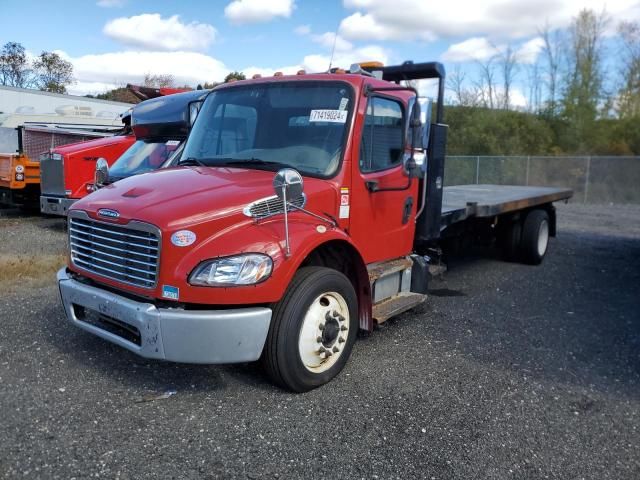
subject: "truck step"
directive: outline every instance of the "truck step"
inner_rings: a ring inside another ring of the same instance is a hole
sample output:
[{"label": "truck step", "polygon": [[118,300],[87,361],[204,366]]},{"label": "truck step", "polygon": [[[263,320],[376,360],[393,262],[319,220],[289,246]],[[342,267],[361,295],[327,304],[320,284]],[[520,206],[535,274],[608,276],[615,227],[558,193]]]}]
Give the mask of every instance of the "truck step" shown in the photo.
[{"label": "truck step", "polygon": [[424,302],[427,297],[421,294],[408,292],[401,292],[396,295],[373,306],[372,312],[374,320],[379,324],[396,315],[412,308]]}]

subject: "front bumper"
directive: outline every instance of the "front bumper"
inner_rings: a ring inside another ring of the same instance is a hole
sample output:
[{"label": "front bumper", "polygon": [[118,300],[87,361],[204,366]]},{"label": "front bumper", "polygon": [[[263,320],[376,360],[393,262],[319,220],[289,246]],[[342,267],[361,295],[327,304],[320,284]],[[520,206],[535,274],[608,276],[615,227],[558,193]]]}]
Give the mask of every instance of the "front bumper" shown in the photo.
[{"label": "front bumper", "polygon": [[[102,289],[87,285],[71,278],[64,268],[58,271],[57,277],[62,301],[67,318],[75,325],[106,340],[125,348],[143,357],[177,362],[214,364],[253,361],[260,357],[267,335],[272,313],[270,308],[256,307],[225,310],[187,310],[180,308],[157,308],[154,304],[135,301]],[[99,321],[88,321],[89,316]],[[127,332],[123,335],[117,332]]]},{"label": "front bumper", "polygon": [[42,195],[40,198],[40,207],[41,213],[51,215],[56,215],[67,216],[69,208],[76,202],[76,199],[72,199],[52,196]]}]

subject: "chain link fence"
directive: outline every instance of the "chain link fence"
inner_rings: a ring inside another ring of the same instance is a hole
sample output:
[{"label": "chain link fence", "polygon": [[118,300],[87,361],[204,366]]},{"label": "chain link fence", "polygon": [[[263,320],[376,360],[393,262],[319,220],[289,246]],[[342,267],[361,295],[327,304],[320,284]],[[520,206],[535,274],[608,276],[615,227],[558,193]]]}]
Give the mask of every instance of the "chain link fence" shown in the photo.
[{"label": "chain link fence", "polygon": [[602,204],[640,204],[640,157],[605,156],[448,156],[445,163],[445,185],[482,184],[549,186],[566,187],[573,189],[574,193],[571,202]]}]

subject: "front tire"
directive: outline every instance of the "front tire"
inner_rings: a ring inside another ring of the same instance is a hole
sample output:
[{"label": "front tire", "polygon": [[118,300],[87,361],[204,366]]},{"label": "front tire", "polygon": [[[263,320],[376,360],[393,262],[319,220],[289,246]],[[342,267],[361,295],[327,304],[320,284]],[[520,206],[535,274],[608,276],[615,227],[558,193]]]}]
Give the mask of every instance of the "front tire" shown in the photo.
[{"label": "front tire", "polygon": [[349,279],[343,273],[324,267],[304,267],[297,272],[281,301],[277,303],[273,311],[272,319],[263,354],[263,361],[266,371],[275,383],[296,392],[305,392],[329,382],[342,370],[350,355],[356,337],[358,326],[358,310],[356,293]]}]

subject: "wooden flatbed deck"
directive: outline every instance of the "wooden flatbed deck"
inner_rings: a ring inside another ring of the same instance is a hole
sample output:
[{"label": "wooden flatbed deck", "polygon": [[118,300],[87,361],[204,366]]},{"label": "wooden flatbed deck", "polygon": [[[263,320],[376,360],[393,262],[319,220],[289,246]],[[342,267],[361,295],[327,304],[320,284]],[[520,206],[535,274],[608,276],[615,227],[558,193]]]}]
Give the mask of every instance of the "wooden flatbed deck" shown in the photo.
[{"label": "wooden flatbed deck", "polygon": [[569,199],[573,194],[572,190],[568,189],[548,187],[520,186],[494,185],[461,185],[444,187],[442,207],[442,229],[454,223],[473,217],[490,217],[501,214],[557,201]]}]

